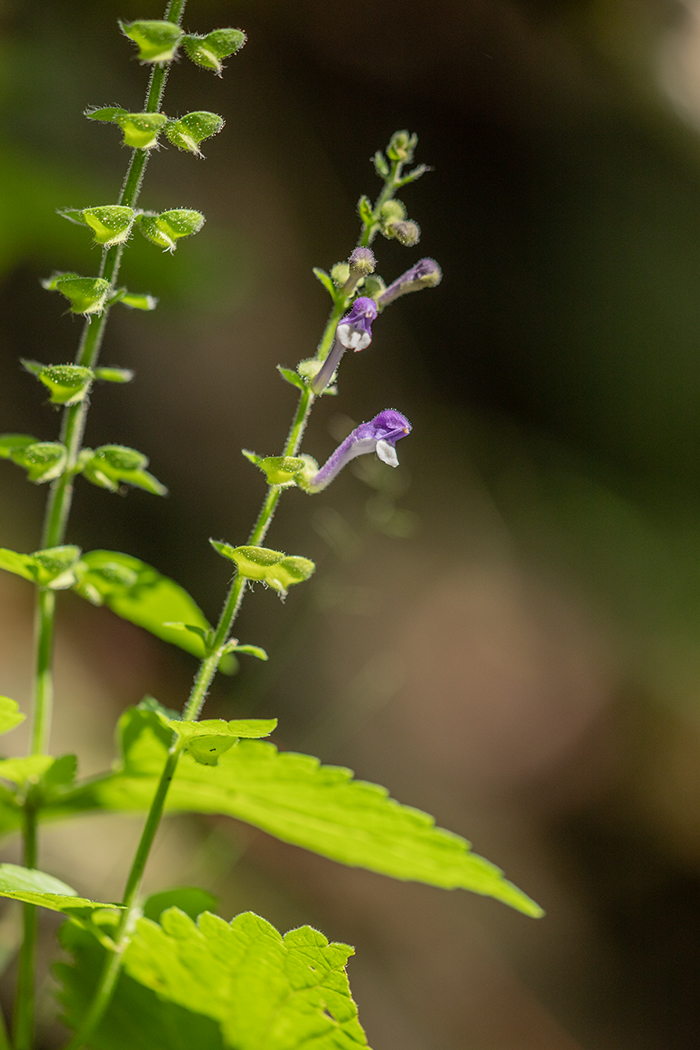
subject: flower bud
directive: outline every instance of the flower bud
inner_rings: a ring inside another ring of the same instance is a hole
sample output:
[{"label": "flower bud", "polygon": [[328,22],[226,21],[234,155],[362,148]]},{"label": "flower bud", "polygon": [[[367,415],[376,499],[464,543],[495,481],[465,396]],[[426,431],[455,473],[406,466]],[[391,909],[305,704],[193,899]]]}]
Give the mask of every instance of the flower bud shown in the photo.
[{"label": "flower bud", "polygon": [[86,315],[94,313],[102,313],[110,287],[108,282],[101,278],[82,277],[73,273],[56,273],[41,282],[43,287],[48,290],[56,290],[69,300],[71,312]]},{"label": "flower bud", "polygon": [[93,373],[90,368],[69,364],[54,366],[46,366],[37,373],[37,377],[47,388],[51,392],[50,403],[71,406],[79,403],[88,395],[93,381]]},{"label": "flower bud", "polygon": [[203,215],[198,211],[187,209],[175,209],[156,215],[143,215],[139,217],[138,223],[140,231],[147,239],[160,246],[165,250],[172,252],[177,248],[176,241],[180,239],[194,234],[200,230],[205,220]]},{"label": "flower bud", "polygon": [[390,141],[386,151],[386,155],[390,160],[404,163],[409,162],[413,159],[414,150],[418,140],[417,135],[410,135],[408,131],[403,130],[394,133]]},{"label": "flower bud", "polygon": [[436,261],[430,258],[423,258],[388,286],[378,299],[379,308],[383,308],[397,298],[405,294],[438,285],[442,278],[442,272]]},{"label": "flower bud", "polygon": [[330,275],[331,279],[336,287],[341,287],[346,284],[350,276],[350,268],[348,263],[343,262],[338,262],[331,268]]},{"label": "flower bud", "polygon": [[139,47],[139,58],[141,62],[162,63],[172,60],[183,37],[183,30],[176,24],[168,21],[140,20],[129,23],[120,23],[121,31]]},{"label": "flower bud", "polygon": [[157,143],[158,134],[168,122],[168,117],[161,113],[120,113],[114,116],[114,121],[122,130],[124,144],[135,149],[149,149],[154,147]]},{"label": "flower bud", "polygon": [[352,349],[357,352],[366,348],[371,343],[372,335],[371,326],[378,313],[375,301],[367,297],[358,297],[353,303],[350,311],[338,324],[334,343],[324,362],[313,379],[311,386],[313,392],[317,395],[323,392],[329,384],[346,349]]},{"label": "flower bud", "polygon": [[168,122],[165,131],[166,137],[179,149],[190,152],[198,156],[203,156],[198,146],[204,140],[218,133],[224,125],[224,119],[216,114],[206,111],[197,111],[188,114],[178,120]]},{"label": "flower bud", "polygon": [[350,272],[365,276],[373,273],[376,266],[376,261],[373,253],[370,248],[362,247],[357,247],[351,254],[348,261]]},{"label": "flower bud", "polygon": [[106,248],[125,241],[129,237],[135,214],[133,208],[115,205],[86,209],[82,211],[83,222],[94,231],[94,241]]},{"label": "flower bud", "polygon": [[246,42],[246,35],[241,29],[227,28],[214,30],[205,36],[193,35],[186,35],[182,44],[189,58],[199,66],[211,70],[220,76],[222,69],[222,59],[227,58],[238,52]]},{"label": "flower bud", "polygon": [[385,202],[382,206],[380,212],[380,217],[383,224],[388,224],[392,222],[399,221],[406,219],[407,215],[406,209],[403,203],[397,199],[392,199]]},{"label": "flower bud", "polygon": [[134,449],[119,445],[106,445],[93,450],[85,449],[80,453],[79,466],[86,479],[96,485],[117,493],[121,484],[128,484],[140,488],[157,495],[167,495],[167,489],[152,475],[145,470],[149,462],[148,457]]},{"label": "flower bud", "polygon": [[394,237],[402,244],[406,246],[414,246],[420,241],[420,228],[414,221],[396,221],[387,224],[384,230],[384,235],[388,237]]}]

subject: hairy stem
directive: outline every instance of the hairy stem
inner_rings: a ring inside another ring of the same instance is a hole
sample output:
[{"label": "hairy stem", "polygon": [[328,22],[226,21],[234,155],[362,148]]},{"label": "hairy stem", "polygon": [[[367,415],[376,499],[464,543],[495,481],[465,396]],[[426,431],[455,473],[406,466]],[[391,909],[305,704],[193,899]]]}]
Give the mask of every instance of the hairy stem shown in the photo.
[{"label": "hairy stem", "polygon": [[400,179],[403,162],[399,161],[393,161],[391,167],[390,172],[386,179],[385,184],[376,201],[372,214],[372,222],[365,227],[357,244],[362,247],[368,247],[375,238],[381,226],[380,219],[381,208],[392,197],[401,184]]},{"label": "hairy stem", "polygon": [[[37,592],[35,623],[35,674],[31,754],[44,754],[48,751],[53,703],[53,677],[52,673],[55,606],[55,592],[40,588]],[[68,451],[66,470],[52,485],[48,497],[42,532],[42,548],[58,546],[64,542],[72,500],[74,471],[84,435],[88,404],[87,400],[64,410],[60,436]],[[20,954],[15,1016],[15,1050],[30,1050],[33,1040],[34,1008],[34,959],[37,930],[37,911],[34,906],[24,905],[24,937]],[[76,364],[92,368],[97,364],[109,313],[109,306],[99,315],[92,315],[86,320],[76,357]],[[148,150],[133,150],[118,203],[130,207],[136,206],[149,156]],[[152,66],[145,102],[145,112],[159,112],[170,66],[166,63]],[[124,243],[107,249],[103,253],[99,274],[113,287],[118,278]],[[37,839],[36,819],[34,814],[25,821],[24,836],[25,866],[36,867]],[[180,24],[184,11],[186,0],[170,0],[163,19]]]}]

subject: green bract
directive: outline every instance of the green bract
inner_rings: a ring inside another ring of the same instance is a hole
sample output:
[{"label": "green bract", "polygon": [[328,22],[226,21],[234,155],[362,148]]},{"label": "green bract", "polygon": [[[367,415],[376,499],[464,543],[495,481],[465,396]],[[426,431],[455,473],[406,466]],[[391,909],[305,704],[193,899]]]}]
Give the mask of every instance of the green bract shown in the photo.
[{"label": "green bract", "polygon": [[261,581],[275,590],[282,596],[286,595],[289,587],[307,580],[315,570],[315,564],[307,558],[295,556],[288,556],[283,553],[266,548],[251,546],[243,546],[235,548],[228,544],[210,540],[215,550],[224,557],[234,561],[240,575],[252,580]]},{"label": "green bract", "polygon": [[226,721],[219,719],[209,719],[196,722],[177,720],[170,721],[166,724],[178,735],[189,753],[198,763],[213,766],[217,765],[219,756],[227,751],[237,743],[240,738],[261,738],[269,735],[277,726],[277,719],[267,720],[255,719]]},{"label": "green bract", "polygon": [[85,367],[69,364],[66,365],[45,366],[37,373],[37,377],[51,393],[50,401],[55,404],[74,405],[85,399],[91,388],[94,376],[92,370]]},{"label": "green bract", "polygon": [[176,249],[178,240],[196,233],[200,230],[205,221],[204,217],[200,212],[189,209],[173,209],[157,215],[142,215],[138,220],[139,229],[146,238],[164,249],[172,252]]},{"label": "green bract", "polygon": [[86,315],[94,313],[101,313],[104,308],[110,287],[108,281],[101,278],[82,277],[74,273],[56,273],[41,282],[46,290],[56,290],[69,300],[71,312]]},{"label": "green bract", "polygon": [[246,35],[242,30],[231,28],[216,29],[205,36],[193,35],[185,35],[183,42],[185,51],[190,59],[198,65],[204,68],[209,69],[220,75],[222,68],[222,59],[230,57],[242,48],[246,41]]},{"label": "green bract", "polygon": [[95,232],[94,241],[108,248],[115,244],[124,242],[129,236],[133,222],[135,213],[132,208],[114,205],[87,209],[83,210],[82,214],[84,222]]},{"label": "green bract", "polygon": [[139,47],[139,59],[143,62],[166,62],[172,60],[183,37],[183,31],[177,24],[166,21],[146,20],[140,20],[129,23],[120,23],[123,33]]},{"label": "green bract", "polygon": [[[163,113],[130,113],[119,111],[112,119],[122,130],[124,138],[124,144],[132,148],[149,149],[156,145],[158,135],[167,123],[168,119]],[[91,114],[92,118],[95,119],[95,114]]]},{"label": "green bract", "polygon": [[113,367],[99,367],[94,370],[94,375],[97,380],[119,383],[119,384],[130,382],[133,378],[134,374],[132,370]]},{"label": "green bract", "polygon": [[57,547],[44,549],[27,555],[0,547],[0,568],[21,576],[41,586],[56,590],[70,588],[76,583],[81,566],[80,559],[81,549],[73,545],[66,545]]},{"label": "green bract", "polygon": [[263,458],[247,450],[242,450],[244,456],[266,474],[269,485],[285,485],[293,481],[295,477],[305,466],[304,460],[298,457],[269,457]]},{"label": "green bract", "polygon": [[224,119],[216,114],[206,111],[191,112],[180,119],[168,122],[165,131],[166,137],[176,146],[180,149],[201,156],[199,144],[206,139],[218,133],[224,126]]},{"label": "green bract", "polygon": [[79,457],[78,466],[87,480],[98,486],[117,492],[122,484],[128,484],[158,495],[167,495],[167,488],[145,469],[149,462],[148,457],[134,449],[119,445],[106,445],[93,450],[84,448]]},{"label": "green bract", "polygon": [[39,484],[50,481],[60,476],[64,471],[67,461],[67,450],[63,444],[55,442],[38,442],[13,448],[10,453],[10,458],[18,465],[26,469],[29,481]]}]

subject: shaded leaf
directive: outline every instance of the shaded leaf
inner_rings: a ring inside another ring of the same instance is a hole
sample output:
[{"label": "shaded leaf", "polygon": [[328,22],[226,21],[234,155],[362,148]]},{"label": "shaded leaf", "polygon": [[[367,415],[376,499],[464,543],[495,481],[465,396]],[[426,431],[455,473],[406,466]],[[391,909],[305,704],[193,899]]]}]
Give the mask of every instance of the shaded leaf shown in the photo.
[{"label": "shaded leaf", "polygon": [[50,910],[72,914],[88,914],[92,910],[118,907],[117,905],[101,903],[78,897],[74,890],[61,881],[36,869],[30,869],[12,864],[0,864],[0,896],[44,907]]}]

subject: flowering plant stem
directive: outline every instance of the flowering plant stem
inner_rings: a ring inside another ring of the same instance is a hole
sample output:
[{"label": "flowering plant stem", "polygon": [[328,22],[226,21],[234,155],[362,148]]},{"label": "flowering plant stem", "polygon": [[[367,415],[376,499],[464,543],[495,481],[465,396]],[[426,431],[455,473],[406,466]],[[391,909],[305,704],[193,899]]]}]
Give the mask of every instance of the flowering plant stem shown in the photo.
[{"label": "flowering plant stem", "polygon": [[[52,671],[56,594],[52,589],[39,587],[37,591],[35,622],[35,669],[33,719],[29,754],[45,754],[48,749],[53,701],[53,676]],[[72,499],[74,470],[81,447],[89,404],[86,399],[64,410],[59,440],[66,446],[68,455],[64,472],[52,485],[47,502],[42,535],[42,548],[60,546],[65,538]],[[25,903],[23,944],[20,954],[14,1029],[14,1050],[31,1050],[34,1024],[34,972],[37,917],[36,907]],[[99,357],[109,312],[108,305],[101,314],[91,316],[86,320],[75,361],[77,365],[94,368]],[[118,204],[133,208],[138,199],[149,156],[149,150],[135,149],[132,153]],[[159,112],[170,67],[168,63],[154,65],[149,81],[145,103],[145,112]],[[34,868],[37,863],[37,831],[36,812],[25,804],[23,834],[25,867]],[[124,243],[107,248],[103,253],[99,276],[113,286],[118,277]],[[163,17],[180,25],[187,0],[170,0]]]}]

